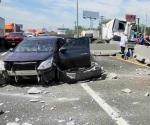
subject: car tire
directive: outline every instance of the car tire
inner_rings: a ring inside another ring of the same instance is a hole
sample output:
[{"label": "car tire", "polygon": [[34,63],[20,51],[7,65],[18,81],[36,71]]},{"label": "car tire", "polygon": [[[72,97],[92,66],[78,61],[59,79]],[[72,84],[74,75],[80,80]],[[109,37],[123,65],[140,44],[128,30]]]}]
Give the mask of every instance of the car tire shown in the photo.
[{"label": "car tire", "polygon": [[13,82],[14,81],[10,78],[5,78],[3,77],[4,84],[12,84]]},{"label": "car tire", "polygon": [[4,82],[4,84],[11,84],[13,82],[12,78],[7,75],[6,72],[2,72],[2,78]]},{"label": "car tire", "polygon": [[7,42],[5,41],[4,47],[5,49],[9,49],[9,46]]}]

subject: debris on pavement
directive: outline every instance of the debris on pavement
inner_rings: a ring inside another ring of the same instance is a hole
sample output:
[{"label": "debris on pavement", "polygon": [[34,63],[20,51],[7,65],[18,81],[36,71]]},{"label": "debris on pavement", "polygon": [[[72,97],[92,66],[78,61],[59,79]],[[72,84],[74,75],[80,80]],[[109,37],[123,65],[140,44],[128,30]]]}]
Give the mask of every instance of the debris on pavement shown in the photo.
[{"label": "debris on pavement", "polygon": [[134,102],[131,104],[135,105],[139,104],[139,102]]},{"label": "debris on pavement", "polygon": [[144,58],[145,57],[137,56],[136,59],[137,60],[140,62],[144,62],[145,61]]},{"label": "debris on pavement", "polygon": [[44,103],[46,102],[42,100],[41,102],[40,100],[40,103]]},{"label": "debris on pavement", "polygon": [[58,120],[58,123],[62,123],[66,121],[64,120]]},{"label": "debris on pavement", "polygon": [[148,91],[145,95],[145,97],[146,97],[150,96],[150,93]]},{"label": "debris on pavement", "polygon": [[92,61],[91,67],[85,68],[79,68],[76,70],[77,69],[72,69],[60,71],[60,81],[70,83],[74,83],[79,81],[83,81],[95,78],[99,78],[103,76],[102,75],[104,71],[103,70],[102,71],[103,67],[101,67],[97,64],[99,63],[93,62]]},{"label": "debris on pavement", "polygon": [[6,114],[10,112],[11,111],[5,111]]},{"label": "debris on pavement", "polygon": [[21,120],[19,118],[15,118],[15,122],[19,122]]},{"label": "debris on pavement", "polygon": [[34,87],[33,87],[28,90],[28,94],[40,94],[42,91],[41,90]]},{"label": "debris on pavement", "polygon": [[69,121],[72,121],[74,119],[71,117],[69,117]]},{"label": "debris on pavement", "polygon": [[116,79],[118,79],[118,75],[115,73],[111,73],[107,76],[109,80]]},{"label": "debris on pavement", "polygon": [[69,121],[71,122],[67,122],[67,125],[76,125],[74,121]]},{"label": "debris on pavement", "polygon": [[120,66],[120,69],[124,67]]},{"label": "debris on pavement", "polygon": [[21,125],[18,123],[14,122],[10,122],[5,125]]},{"label": "debris on pavement", "polygon": [[5,103],[0,103],[0,107],[1,106]]},{"label": "debris on pavement", "polygon": [[3,118],[4,120],[8,118],[8,116],[6,116]]},{"label": "debris on pavement", "polygon": [[136,74],[141,75],[149,75],[150,74],[150,70],[148,69],[143,69],[140,68],[136,69],[137,74],[136,72]]},{"label": "debris on pavement", "polygon": [[31,100],[29,101],[31,102],[39,102],[39,99],[33,99]]},{"label": "debris on pavement", "polygon": [[127,93],[131,93],[132,91],[130,89],[126,88],[126,89],[121,90],[122,92]]},{"label": "debris on pavement", "polygon": [[41,106],[42,109],[46,107],[48,104],[46,104],[44,105]]},{"label": "debris on pavement", "polygon": [[51,92],[48,91],[44,91],[43,94],[47,94]]},{"label": "debris on pavement", "polygon": [[55,110],[56,108],[56,106],[54,106],[49,109],[51,110]]},{"label": "debris on pavement", "polygon": [[1,110],[0,113],[0,115],[4,114],[5,112]]},{"label": "debris on pavement", "polygon": [[24,125],[31,125],[33,124],[26,123],[21,124]]}]

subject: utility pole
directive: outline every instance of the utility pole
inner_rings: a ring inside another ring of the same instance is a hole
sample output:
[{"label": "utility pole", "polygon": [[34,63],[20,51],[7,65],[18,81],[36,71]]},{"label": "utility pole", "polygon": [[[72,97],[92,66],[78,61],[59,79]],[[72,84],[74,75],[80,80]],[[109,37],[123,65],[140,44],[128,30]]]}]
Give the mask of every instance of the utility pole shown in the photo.
[{"label": "utility pole", "polygon": [[79,38],[79,25],[78,27],[79,21],[79,5],[78,0],[77,1],[77,38]]},{"label": "utility pole", "polygon": [[145,19],[145,25],[144,32],[144,36],[146,34],[147,22],[147,14],[146,12]]},{"label": "utility pole", "polygon": [[137,18],[137,30],[139,33],[139,28],[140,18]]},{"label": "utility pole", "polygon": [[99,33],[102,40],[102,25],[104,20],[104,16],[100,16],[100,20],[99,25],[100,29]]}]

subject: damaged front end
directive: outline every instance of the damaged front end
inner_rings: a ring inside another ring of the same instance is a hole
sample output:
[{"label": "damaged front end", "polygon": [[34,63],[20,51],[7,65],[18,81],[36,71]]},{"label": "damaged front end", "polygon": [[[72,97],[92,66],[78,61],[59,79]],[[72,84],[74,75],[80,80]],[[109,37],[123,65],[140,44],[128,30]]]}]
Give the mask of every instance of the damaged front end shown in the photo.
[{"label": "damaged front end", "polygon": [[[47,82],[53,79],[54,79],[55,75],[55,68],[52,66],[52,61],[50,60],[46,60],[47,61],[39,62],[5,62],[4,64],[5,70],[3,70],[2,74],[4,78],[6,81],[15,80],[15,82],[18,82],[18,80],[23,79],[35,79],[39,82],[44,81],[42,82]],[[49,62],[50,61],[51,61],[51,63]]]}]

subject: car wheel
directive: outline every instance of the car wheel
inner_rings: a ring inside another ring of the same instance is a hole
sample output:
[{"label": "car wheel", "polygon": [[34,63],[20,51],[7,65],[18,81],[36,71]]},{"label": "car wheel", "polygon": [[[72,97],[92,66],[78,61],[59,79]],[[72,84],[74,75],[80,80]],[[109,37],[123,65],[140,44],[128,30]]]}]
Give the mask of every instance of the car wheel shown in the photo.
[{"label": "car wheel", "polygon": [[53,81],[58,82],[60,81],[60,70],[57,68],[55,68],[55,80]]},{"label": "car wheel", "polygon": [[2,78],[5,84],[11,84],[13,81],[11,77],[7,75],[8,74],[4,71],[3,73],[2,71]]},{"label": "car wheel", "polygon": [[5,42],[4,47],[6,49],[10,48],[8,47],[10,46],[6,43],[8,42]]}]

